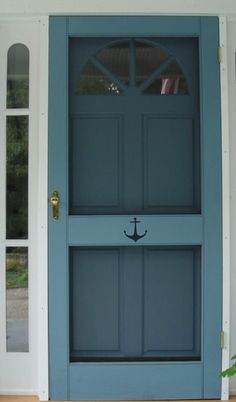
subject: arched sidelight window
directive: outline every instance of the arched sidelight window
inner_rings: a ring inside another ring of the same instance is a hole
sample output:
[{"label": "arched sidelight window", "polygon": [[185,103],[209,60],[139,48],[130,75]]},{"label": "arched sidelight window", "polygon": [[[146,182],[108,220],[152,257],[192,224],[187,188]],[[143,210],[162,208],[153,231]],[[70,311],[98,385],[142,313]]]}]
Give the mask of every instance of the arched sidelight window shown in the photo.
[{"label": "arched sidelight window", "polygon": [[8,51],[7,68],[7,108],[28,108],[29,104],[29,51],[27,47],[22,44],[13,44]]},{"label": "arched sidelight window", "polygon": [[134,40],[133,39],[116,43],[101,49],[95,55],[91,55],[79,75],[76,91],[77,95],[122,95],[125,91],[131,87],[137,88],[141,94],[154,95],[187,95],[189,91],[186,77],[179,63],[174,56],[170,54],[168,50],[158,45],[146,41]]},{"label": "arched sidelight window", "polygon": [[8,51],[7,60],[7,83],[6,106],[6,316],[7,320],[6,327],[6,338],[7,352],[28,352],[29,348],[28,341],[28,140],[29,118],[29,50],[24,44],[18,43],[11,46]]}]

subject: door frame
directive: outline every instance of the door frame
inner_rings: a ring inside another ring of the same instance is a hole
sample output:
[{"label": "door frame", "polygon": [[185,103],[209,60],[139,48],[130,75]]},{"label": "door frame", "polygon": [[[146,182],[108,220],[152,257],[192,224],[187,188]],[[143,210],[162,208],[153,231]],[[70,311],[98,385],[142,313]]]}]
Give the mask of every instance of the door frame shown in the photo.
[{"label": "door frame", "polygon": [[[208,24],[213,21],[210,17],[107,17],[71,17],[67,19],[64,17],[57,17],[57,30],[60,25],[61,40],[53,41],[53,35],[55,27],[53,23],[50,28],[51,40],[49,45],[51,57],[62,50],[67,51],[67,39],[69,35],[93,36],[98,35],[103,36],[154,35],[160,34],[167,36],[166,27],[172,18],[172,25],[171,36],[199,36],[201,51],[199,57],[199,61],[205,73],[200,77],[200,85],[202,96],[201,113],[201,125],[203,132],[209,128],[221,139],[220,132],[220,100],[219,85],[214,85],[219,82],[219,75],[210,73],[211,69],[210,65],[204,66],[205,44],[212,39],[215,42],[218,35],[218,25],[214,19],[214,38],[210,38],[208,34]],[[49,331],[50,363],[51,369],[50,380],[52,385],[52,377],[56,376],[63,387],[67,381],[67,359],[61,354],[57,354],[54,348],[53,340],[55,335],[59,336],[59,342],[62,346],[67,340],[67,327],[65,324],[63,333],[60,332],[60,328],[61,320],[68,324],[66,314],[59,319],[55,320],[52,313],[52,307],[55,302],[53,289],[57,286],[62,278],[52,279],[52,270],[49,270]],[[56,108],[62,111],[67,111],[67,99],[62,99],[57,96],[57,105],[53,102],[52,97],[51,84],[53,80],[57,80],[62,85],[66,85],[67,60],[62,60],[60,67],[59,76],[51,71],[49,82],[49,131],[57,129],[60,134],[67,126],[61,127],[60,123],[54,124],[50,118]],[[57,187],[62,187],[67,189],[67,184],[63,177],[59,166],[52,182],[50,175],[52,165],[56,166],[56,156],[57,152],[54,153],[49,160],[49,194]],[[216,101],[215,105],[219,113],[218,119],[210,122],[205,119],[206,112],[202,105],[211,103]],[[66,221],[64,218],[64,212],[65,208],[61,204],[62,212],[61,224],[64,229],[64,234],[56,245],[58,246],[62,245],[66,239]],[[67,145],[63,142],[63,138],[59,136],[56,143],[53,143],[52,139],[49,134],[49,148],[56,150],[57,146],[62,146],[67,150]],[[54,230],[49,220],[49,267],[50,267],[52,243],[50,241],[53,237]],[[210,80],[212,91],[207,93],[204,84],[204,79]],[[120,21],[119,33],[115,24],[111,23],[111,19],[115,18]],[[221,212],[221,194],[218,194],[218,200],[216,209]],[[214,42],[211,50],[217,58],[216,46]],[[212,192],[208,197],[212,197],[211,204],[216,204]],[[215,171],[215,179],[218,180],[220,173]],[[208,310],[204,319],[207,323],[207,316],[212,313]],[[62,295],[62,300],[68,296],[65,288],[65,294]],[[217,334],[220,334],[221,328],[215,328]],[[59,366],[64,368],[59,372],[55,369]],[[221,240],[218,245],[220,250],[223,248]],[[221,312],[221,301],[218,305],[218,311]],[[67,397],[61,389],[61,397]],[[64,254],[63,258],[66,262],[68,257]],[[212,347],[211,354],[215,353],[214,347]],[[204,146],[212,147],[210,142]],[[210,398],[206,389],[205,396]],[[62,196],[66,198],[66,190]],[[217,372],[211,374],[215,375],[219,374],[216,367]],[[216,258],[216,264],[221,263]],[[211,302],[215,303],[213,296]],[[78,20],[79,22],[79,33],[78,30]],[[173,32],[173,25],[176,30]],[[214,130],[211,129],[214,123]],[[221,154],[218,155],[221,161]],[[214,213],[213,210],[208,213]]]}]

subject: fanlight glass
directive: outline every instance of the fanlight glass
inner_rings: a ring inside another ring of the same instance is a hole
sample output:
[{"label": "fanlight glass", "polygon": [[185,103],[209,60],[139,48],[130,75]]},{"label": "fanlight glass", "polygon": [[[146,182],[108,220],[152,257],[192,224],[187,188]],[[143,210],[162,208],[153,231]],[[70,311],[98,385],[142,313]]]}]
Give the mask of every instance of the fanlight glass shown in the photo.
[{"label": "fanlight glass", "polygon": [[90,56],[89,60],[83,69],[77,82],[76,95],[121,95],[132,86],[139,88],[141,94],[146,95],[187,95],[189,92],[186,77],[176,59],[165,49],[159,46],[144,42],[133,40],[116,43],[105,47],[94,55]]},{"label": "fanlight glass", "polygon": [[107,78],[103,72],[102,72],[95,66],[90,62],[86,64],[86,65],[82,71],[80,77],[76,91],[77,95],[116,95],[116,96],[121,94],[121,91],[117,84],[113,82],[108,78]]}]

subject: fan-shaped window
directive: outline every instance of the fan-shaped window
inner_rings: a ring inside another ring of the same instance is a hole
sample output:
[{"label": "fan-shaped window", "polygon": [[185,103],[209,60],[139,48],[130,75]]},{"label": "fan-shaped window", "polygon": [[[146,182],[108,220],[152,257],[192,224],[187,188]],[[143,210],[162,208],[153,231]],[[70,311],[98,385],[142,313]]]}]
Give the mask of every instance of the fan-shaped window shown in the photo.
[{"label": "fan-shaped window", "polygon": [[7,108],[28,108],[29,104],[29,50],[25,45],[21,44],[13,44],[9,49],[8,53],[7,74]]},{"label": "fan-shaped window", "polygon": [[167,59],[168,55],[162,48],[158,47],[154,47],[149,44],[138,42],[136,42],[136,85],[140,86],[144,82],[148,79],[148,78],[155,70],[161,66],[163,62]]},{"label": "fan-shaped window", "polygon": [[91,62],[88,62],[82,71],[80,78],[78,82],[77,93],[79,95],[120,95],[121,91],[117,84],[107,77],[103,71],[102,71]]},{"label": "fan-shaped window", "polygon": [[116,76],[127,85],[129,84],[129,74],[130,56],[129,41],[123,42],[109,46],[103,49],[97,53],[96,58],[102,64],[110,71]]},{"label": "fan-shaped window", "polygon": [[156,79],[155,78],[143,93],[149,94],[174,95],[179,94],[184,95],[188,93],[188,89],[186,80],[181,69],[176,61],[174,61],[167,66],[158,76]]},{"label": "fan-shaped window", "polygon": [[138,88],[140,92],[145,95],[185,95],[189,93],[187,82],[186,78],[179,64],[172,54],[171,56],[167,50],[159,46],[141,41],[132,39],[128,41],[117,42],[100,50],[95,55],[91,55],[87,63],[83,69],[77,82],[76,95],[121,95],[132,87]]}]

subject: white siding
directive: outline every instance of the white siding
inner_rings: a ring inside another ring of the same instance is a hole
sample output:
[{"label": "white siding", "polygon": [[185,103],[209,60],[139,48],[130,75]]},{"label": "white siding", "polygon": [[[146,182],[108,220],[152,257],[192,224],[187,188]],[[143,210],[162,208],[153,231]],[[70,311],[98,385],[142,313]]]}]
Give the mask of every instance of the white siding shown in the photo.
[{"label": "white siding", "polygon": [[134,1],[120,0],[89,0],[85,1],[71,0],[62,1],[60,0],[20,0],[1,0],[1,14],[7,16],[12,14],[19,15],[37,15],[60,14],[68,15],[69,14],[92,14],[96,15],[113,14],[152,14],[156,15],[165,14],[188,15],[236,15],[236,5],[235,0],[164,0],[138,0]]}]

